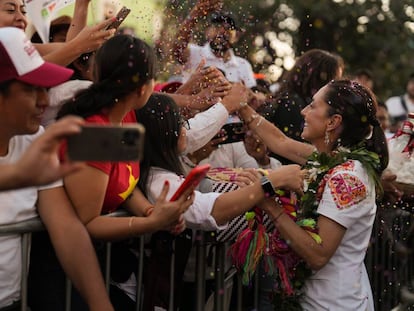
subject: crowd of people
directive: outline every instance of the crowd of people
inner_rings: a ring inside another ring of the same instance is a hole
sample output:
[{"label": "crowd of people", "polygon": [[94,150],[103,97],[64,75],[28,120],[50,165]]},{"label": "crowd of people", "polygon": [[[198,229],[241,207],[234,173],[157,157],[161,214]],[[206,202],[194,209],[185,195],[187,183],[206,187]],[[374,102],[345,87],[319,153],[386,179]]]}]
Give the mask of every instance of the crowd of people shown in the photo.
[{"label": "crowd of people", "polygon": [[[175,265],[173,310],[194,310],[194,300],[185,296],[183,277],[189,273],[195,231],[227,231],[234,219],[253,213],[257,221],[264,213],[272,225],[271,232],[261,232],[267,244],[253,246],[269,259],[254,266],[261,271],[259,310],[374,310],[374,301],[364,261],[379,203],[384,198],[395,201],[401,199],[402,193],[395,181],[396,175],[386,170],[389,159],[387,140],[412,110],[414,78],[409,76],[406,94],[381,102],[373,92],[373,78],[367,69],[346,76],[345,61],[338,54],[319,49],[309,50],[298,57],[292,69],[284,73],[276,92],[270,91],[269,84],[256,78],[249,61],[236,55],[234,48],[242,30],[232,13],[224,11],[222,0],[199,0],[178,28],[172,54],[179,68],[167,83],[157,83],[157,61],[153,48],[136,36],[107,29],[112,17],[92,26],[86,25],[90,0],[76,0],[73,16],[62,18],[52,23],[50,43],[41,43],[35,34],[30,40],[25,33],[28,24],[23,0],[0,0],[0,167],[4,170],[0,177],[0,224],[16,223],[39,216],[47,231],[33,233],[28,281],[30,310],[65,310],[66,276],[73,282],[72,310],[136,310],[137,258],[144,255],[145,266],[143,310],[170,310],[170,264]],[[85,124],[122,125],[137,122],[144,125],[146,137],[142,161],[116,162],[89,161],[84,163],[71,162],[67,157],[66,137],[80,133]],[[20,235],[7,235],[0,238],[0,310],[20,310],[22,267]],[[211,164],[212,172],[197,188],[189,187],[176,201],[169,200],[192,168],[205,163]],[[102,242],[112,241],[110,290],[105,289],[102,271],[106,256]],[[227,141],[226,133],[217,136],[224,125],[243,123],[240,139]],[[208,18],[203,47],[192,43],[192,36],[200,21]],[[217,180],[235,185],[234,190],[221,193],[213,187]],[[138,236],[146,236],[146,254],[137,254],[135,241]],[[126,210],[129,216],[105,217],[118,209]],[[254,232],[260,225],[249,228]]]}]

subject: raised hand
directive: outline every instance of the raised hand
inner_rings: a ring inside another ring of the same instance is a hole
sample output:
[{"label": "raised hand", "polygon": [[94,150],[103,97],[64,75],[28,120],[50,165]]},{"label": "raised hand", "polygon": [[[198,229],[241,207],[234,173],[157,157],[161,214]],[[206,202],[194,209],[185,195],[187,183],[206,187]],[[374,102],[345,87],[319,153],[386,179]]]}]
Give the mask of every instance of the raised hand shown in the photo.
[{"label": "raised hand", "polygon": [[78,52],[81,54],[97,50],[102,44],[114,35],[116,30],[112,29],[106,30],[106,27],[113,22],[113,19],[108,19],[93,26],[88,26],[82,29],[82,30],[72,41],[76,42],[76,45],[79,50]]},{"label": "raised hand", "polygon": [[257,161],[259,165],[266,165],[270,164],[270,159],[268,155],[267,148],[267,147],[259,137],[250,131],[247,131],[246,134],[244,142],[245,150],[246,148],[247,153]]},{"label": "raised hand", "polygon": [[242,108],[244,103],[247,103],[249,98],[250,90],[244,84],[240,83],[233,83],[231,89],[227,95],[221,100],[223,104],[229,112],[230,113],[232,113]]}]

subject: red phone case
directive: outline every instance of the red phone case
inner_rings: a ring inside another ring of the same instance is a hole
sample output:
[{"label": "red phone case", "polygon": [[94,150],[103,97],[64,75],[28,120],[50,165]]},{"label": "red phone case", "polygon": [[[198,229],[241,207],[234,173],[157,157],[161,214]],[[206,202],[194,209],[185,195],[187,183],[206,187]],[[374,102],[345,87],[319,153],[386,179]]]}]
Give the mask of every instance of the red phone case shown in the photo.
[{"label": "red phone case", "polygon": [[183,182],[171,198],[170,201],[174,201],[178,199],[182,194],[185,190],[191,187],[195,188],[201,181],[206,175],[210,168],[210,164],[202,164],[204,165],[199,165],[192,169]]}]

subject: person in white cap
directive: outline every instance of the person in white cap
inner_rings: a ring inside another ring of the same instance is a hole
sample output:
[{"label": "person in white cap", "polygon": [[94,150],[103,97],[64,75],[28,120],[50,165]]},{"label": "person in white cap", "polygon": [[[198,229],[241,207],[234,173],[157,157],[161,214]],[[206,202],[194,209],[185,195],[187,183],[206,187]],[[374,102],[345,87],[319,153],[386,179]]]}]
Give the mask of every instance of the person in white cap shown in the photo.
[{"label": "person in white cap", "polygon": [[[0,165],[18,162],[34,140],[43,134],[43,129],[39,125],[44,110],[48,104],[46,88],[66,81],[72,74],[71,70],[44,61],[21,29],[14,27],[2,27],[0,31]],[[0,193],[1,208],[0,213],[0,224],[9,224],[23,221],[40,216],[51,238],[58,257],[67,274],[84,298],[91,310],[113,310],[105,289],[103,280],[89,235],[77,216],[68,198],[60,180],[42,187],[36,186],[23,188],[19,190],[4,191]],[[22,263],[21,242],[19,235],[0,236],[0,309],[20,310],[21,295],[20,290],[21,278],[26,277],[21,274]],[[58,162],[57,155],[51,154],[53,161]],[[30,170],[30,168],[22,167],[22,169]]]}]

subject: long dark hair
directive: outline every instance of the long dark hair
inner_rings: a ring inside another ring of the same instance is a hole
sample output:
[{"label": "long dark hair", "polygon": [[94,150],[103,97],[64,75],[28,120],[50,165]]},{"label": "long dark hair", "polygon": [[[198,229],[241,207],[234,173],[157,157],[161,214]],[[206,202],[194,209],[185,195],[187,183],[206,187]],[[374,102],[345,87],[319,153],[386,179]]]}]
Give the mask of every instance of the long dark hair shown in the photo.
[{"label": "long dark hair", "polygon": [[340,135],[340,145],[346,147],[353,147],[364,141],[367,150],[372,151],[378,154],[380,159],[380,166],[379,175],[387,166],[389,160],[387,142],[384,133],[376,117],[376,113],[378,105],[376,100],[376,96],[367,88],[356,82],[348,80],[333,81],[327,84],[327,91],[325,95],[325,100],[330,107],[328,113],[331,115],[338,114],[342,116],[342,131]]},{"label": "long dark hair", "polygon": [[309,104],[313,96],[319,89],[330,81],[336,78],[339,70],[344,66],[343,61],[341,57],[321,49],[310,49],[299,57],[298,57],[293,68],[285,73],[281,82],[281,86],[277,93],[276,97],[281,96],[285,96],[290,93],[297,93],[299,96]]},{"label": "long dark hair", "polygon": [[149,176],[149,169],[153,166],[162,168],[175,173],[179,175],[183,175],[183,168],[179,158],[178,145],[178,139],[182,129],[183,120],[178,107],[173,99],[167,95],[158,93],[154,93],[150,97],[147,103],[143,108],[136,110],[137,120],[145,126],[145,137],[144,156],[140,166],[140,177],[138,185],[141,190],[146,194],[146,186]]},{"label": "long dark hair", "polygon": [[115,105],[118,101],[135,91],[155,77],[155,55],[151,47],[143,41],[128,35],[116,35],[103,44],[96,53],[94,61],[94,82],[88,89],[83,90],[76,94],[74,98],[66,102],[62,107],[57,116],[57,119],[69,114],[73,114],[86,117],[99,113],[105,108],[110,108]]}]

